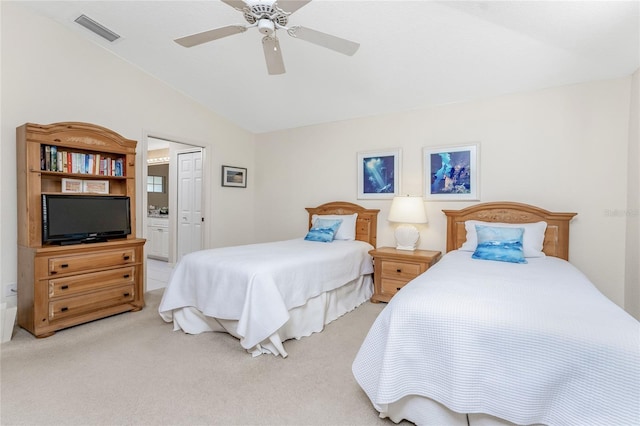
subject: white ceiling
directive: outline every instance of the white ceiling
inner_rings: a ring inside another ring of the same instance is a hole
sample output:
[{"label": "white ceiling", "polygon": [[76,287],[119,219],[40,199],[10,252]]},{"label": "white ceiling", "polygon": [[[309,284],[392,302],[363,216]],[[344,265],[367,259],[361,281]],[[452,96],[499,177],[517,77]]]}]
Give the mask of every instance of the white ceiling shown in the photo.
[{"label": "white ceiling", "polygon": [[[314,0],[291,15],[288,25],[301,25],[360,43],[360,49],[351,57],[291,37],[280,30],[278,35],[287,73],[282,75],[267,75],[260,35],[255,28],[242,33],[191,48],[185,48],[173,42],[175,38],[223,26],[246,23],[239,12],[218,0],[182,1],[28,1],[21,4],[58,22],[81,37],[92,41],[170,85],[247,130],[257,133],[476,99],[510,93],[631,75],[640,65],[640,1],[378,1]],[[73,22],[82,13],[122,36],[111,44]]]}]

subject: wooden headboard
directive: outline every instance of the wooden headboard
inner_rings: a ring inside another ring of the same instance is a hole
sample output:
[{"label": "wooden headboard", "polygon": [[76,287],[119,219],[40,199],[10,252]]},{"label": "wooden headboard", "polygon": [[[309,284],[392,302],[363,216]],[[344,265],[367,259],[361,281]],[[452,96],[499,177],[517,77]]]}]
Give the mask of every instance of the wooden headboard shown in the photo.
[{"label": "wooden headboard", "polygon": [[460,248],[466,239],[465,220],[476,220],[488,222],[517,223],[530,223],[542,221],[547,222],[543,248],[545,255],[557,257],[568,260],[569,252],[569,222],[578,213],[555,213],[530,205],[512,202],[491,202],[474,205],[460,210],[443,210],[447,218],[447,252]]},{"label": "wooden headboard", "polygon": [[309,214],[309,230],[312,225],[312,217],[314,214],[323,215],[335,214],[344,215],[358,213],[356,225],[356,240],[364,241],[370,243],[375,249],[377,240],[377,220],[379,209],[365,209],[364,207],[348,202],[337,201],[323,204],[317,207],[310,207],[306,208]]}]

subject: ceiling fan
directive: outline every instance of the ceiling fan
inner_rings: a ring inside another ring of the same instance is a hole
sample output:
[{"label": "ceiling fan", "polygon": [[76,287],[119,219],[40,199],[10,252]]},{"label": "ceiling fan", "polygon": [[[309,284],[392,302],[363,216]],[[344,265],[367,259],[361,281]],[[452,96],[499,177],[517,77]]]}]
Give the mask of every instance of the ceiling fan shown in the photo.
[{"label": "ceiling fan", "polygon": [[250,28],[257,27],[259,32],[264,35],[262,41],[268,73],[272,75],[286,73],[278,39],[276,35],[276,30],[285,30],[290,36],[351,56],[360,48],[358,43],[344,39],[302,26],[287,27],[289,16],[296,11],[310,2],[312,0],[280,0],[276,1],[254,0],[220,0],[226,4],[241,12],[249,25],[232,25],[206,31],[178,38],[175,42],[185,47],[191,47],[243,32]]}]

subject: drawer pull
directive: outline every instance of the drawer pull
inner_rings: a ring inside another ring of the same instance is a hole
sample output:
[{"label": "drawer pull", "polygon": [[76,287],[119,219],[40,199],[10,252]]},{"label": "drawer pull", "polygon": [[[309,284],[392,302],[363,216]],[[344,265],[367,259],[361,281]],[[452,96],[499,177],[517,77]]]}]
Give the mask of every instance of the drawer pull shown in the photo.
[{"label": "drawer pull", "polygon": [[60,267],[62,268],[66,268],[70,265],[66,264],[61,264]]},{"label": "drawer pull", "polygon": [[400,273],[403,271],[399,268],[395,270],[397,271],[396,272]]},{"label": "drawer pull", "polygon": [[123,278],[128,278],[131,276],[129,274],[125,274],[124,276],[123,274]]},{"label": "drawer pull", "polygon": [[63,290],[65,290],[69,288],[69,286],[67,285],[62,285],[61,288]]},{"label": "drawer pull", "polygon": [[68,307],[63,307],[59,310],[62,312],[64,312],[68,310]]},{"label": "drawer pull", "polygon": [[131,293],[127,292],[122,295],[125,297],[127,297],[131,295],[129,294]]},{"label": "drawer pull", "polygon": [[130,258],[130,256],[126,255],[122,258],[124,258],[124,260],[129,260]]}]

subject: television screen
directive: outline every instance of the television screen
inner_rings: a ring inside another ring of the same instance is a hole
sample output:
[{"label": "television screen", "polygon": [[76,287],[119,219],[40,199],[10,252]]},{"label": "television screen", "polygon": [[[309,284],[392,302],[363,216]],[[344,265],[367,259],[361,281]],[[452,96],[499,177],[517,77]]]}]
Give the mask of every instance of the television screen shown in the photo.
[{"label": "television screen", "polygon": [[73,243],[105,241],[109,238],[122,238],[131,233],[130,214],[130,198],[125,196],[99,196],[42,194],[43,243]]}]

